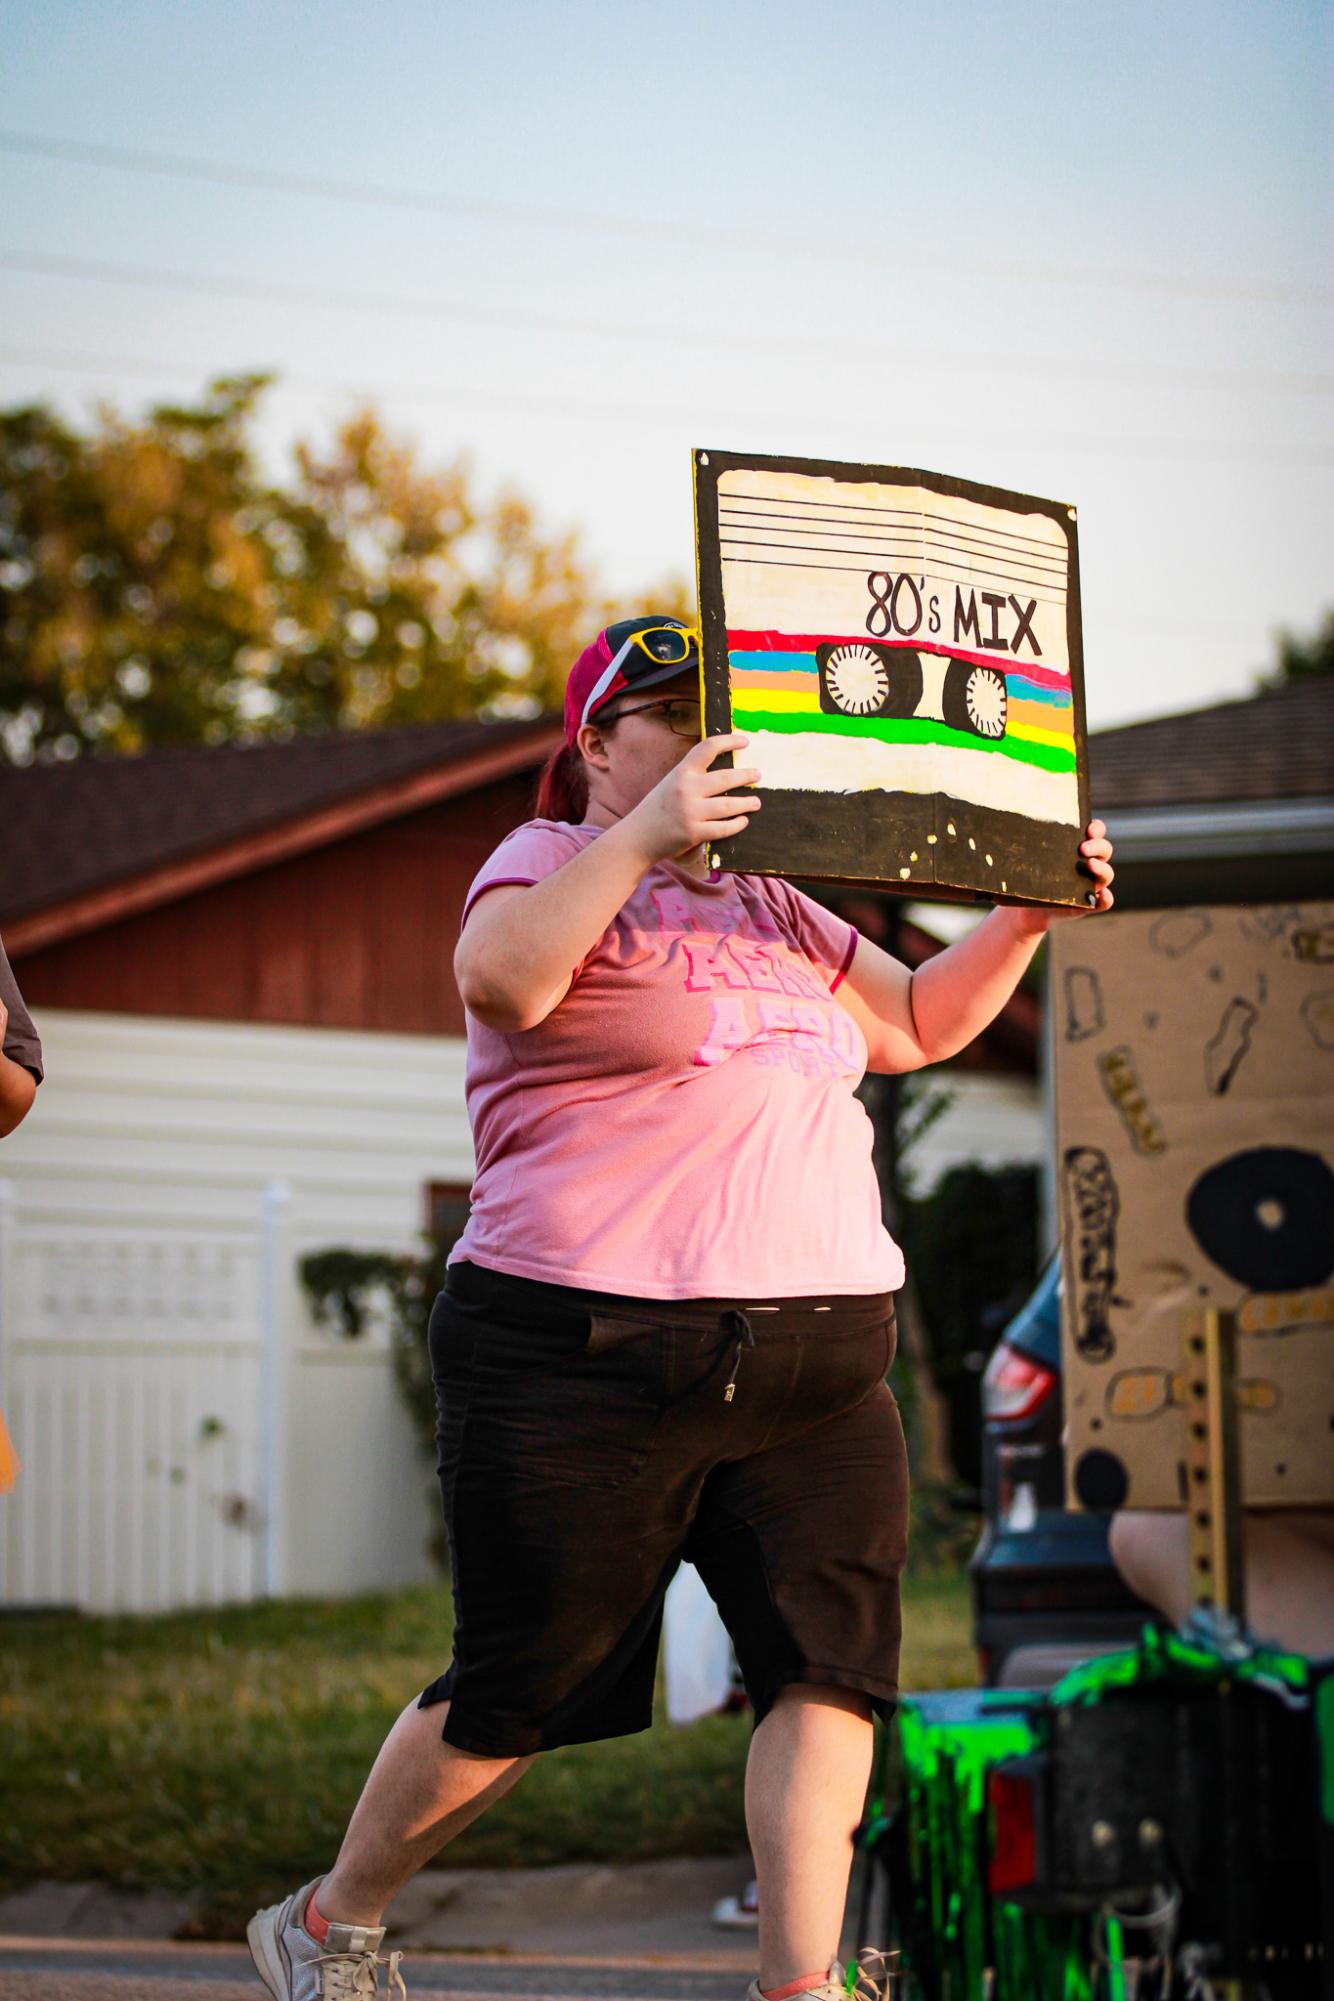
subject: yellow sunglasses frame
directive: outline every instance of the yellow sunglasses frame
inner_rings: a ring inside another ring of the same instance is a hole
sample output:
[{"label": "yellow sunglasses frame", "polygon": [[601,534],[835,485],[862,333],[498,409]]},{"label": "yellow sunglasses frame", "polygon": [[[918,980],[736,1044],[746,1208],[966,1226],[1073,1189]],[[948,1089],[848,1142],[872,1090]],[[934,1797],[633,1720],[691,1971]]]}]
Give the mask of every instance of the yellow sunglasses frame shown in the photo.
[{"label": "yellow sunglasses frame", "polygon": [[[688,663],[692,642],[698,654],[702,655],[702,639],[698,628],[664,624],[647,627],[630,635],[630,641],[642,651],[655,665],[662,666],[678,665],[684,666]],[[686,641],[685,650],[679,662],[664,660],[652,651],[646,642],[651,635],[664,632],[669,633]]]}]

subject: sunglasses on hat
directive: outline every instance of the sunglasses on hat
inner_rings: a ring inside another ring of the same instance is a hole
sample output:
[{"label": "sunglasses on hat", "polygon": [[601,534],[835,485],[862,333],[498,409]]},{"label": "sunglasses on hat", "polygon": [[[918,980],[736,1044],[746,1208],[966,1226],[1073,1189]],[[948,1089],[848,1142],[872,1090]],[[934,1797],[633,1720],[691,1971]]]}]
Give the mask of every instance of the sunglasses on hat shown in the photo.
[{"label": "sunglasses on hat", "polygon": [[628,635],[630,644],[638,648],[655,663],[661,665],[684,664],[698,654],[700,636],[696,628],[664,623],[637,630]]},{"label": "sunglasses on hat", "polygon": [[700,637],[698,631],[678,620],[649,614],[618,621],[601,632],[574,664],[566,686],[565,721],[567,743],[574,744],[579,728],[615,697],[630,690],[647,689],[700,662]]}]

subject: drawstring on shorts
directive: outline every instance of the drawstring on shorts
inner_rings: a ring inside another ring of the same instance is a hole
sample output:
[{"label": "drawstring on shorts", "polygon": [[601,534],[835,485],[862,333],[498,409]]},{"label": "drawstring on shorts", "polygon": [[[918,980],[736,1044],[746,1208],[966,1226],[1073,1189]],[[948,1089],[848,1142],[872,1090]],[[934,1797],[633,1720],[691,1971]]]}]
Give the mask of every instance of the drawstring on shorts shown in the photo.
[{"label": "drawstring on shorts", "polygon": [[724,1390],[724,1401],[731,1403],[734,1399],[743,1353],[746,1348],[753,1350],[755,1346],[754,1332],[747,1314],[742,1309],[728,1309],[721,1317],[721,1325],[724,1331],[737,1336],[730,1375]]}]

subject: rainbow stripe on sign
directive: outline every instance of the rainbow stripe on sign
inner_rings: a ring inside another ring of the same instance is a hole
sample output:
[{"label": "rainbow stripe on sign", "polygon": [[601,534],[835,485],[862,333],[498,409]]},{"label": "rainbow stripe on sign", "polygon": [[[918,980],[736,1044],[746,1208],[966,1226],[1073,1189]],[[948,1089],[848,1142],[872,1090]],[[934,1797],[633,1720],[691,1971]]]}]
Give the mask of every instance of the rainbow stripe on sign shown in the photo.
[{"label": "rainbow stripe on sign", "polygon": [[[1068,681],[1047,670],[1039,676],[1019,669],[1005,673],[1008,701],[1006,732],[1001,739],[986,739],[927,716],[904,719],[831,715],[820,708],[818,668],[814,651],[740,648],[728,652],[733,727],[745,731],[766,730],[785,734],[818,733],[906,744],[937,743],[1004,757],[1051,771],[1075,771],[1073,696]],[[1001,666],[993,656],[986,664]]]}]

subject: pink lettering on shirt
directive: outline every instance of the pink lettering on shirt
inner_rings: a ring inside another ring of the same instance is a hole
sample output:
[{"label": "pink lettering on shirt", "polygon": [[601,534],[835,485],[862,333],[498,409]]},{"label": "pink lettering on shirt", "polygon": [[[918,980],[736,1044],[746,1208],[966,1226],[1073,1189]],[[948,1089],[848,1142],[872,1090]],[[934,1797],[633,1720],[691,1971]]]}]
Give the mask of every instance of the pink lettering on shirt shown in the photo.
[{"label": "pink lettering on shirt", "polygon": [[711,1018],[709,1034],[705,1042],[694,1051],[691,1061],[698,1066],[712,1066],[722,1062],[745,1045],[751,1036],[752,1028],[746,1000],[740,997],[725,997],[711,1001]]},{"label": "pink lettering on shirt", "polygon": [[[549,1282],[647,1298],[765,1297],[892,1290],[902,1283],[902,1259],[883,1225],[869,1120],[854,1092],[866,1064],[865,1038],[836,995],[857,947],[848,923],[780,880],[727,873],[705,881],[670,863],[651,869],[582,960],[566,997],[533,1029],[505,1034],[468,1019],[467,1091],[477,1164],[469,1223],[451,1258]],[[506,839],[473,883],[472,901],[503,881],[541,881],[598,838],[597,829],[535,821]]]}]

